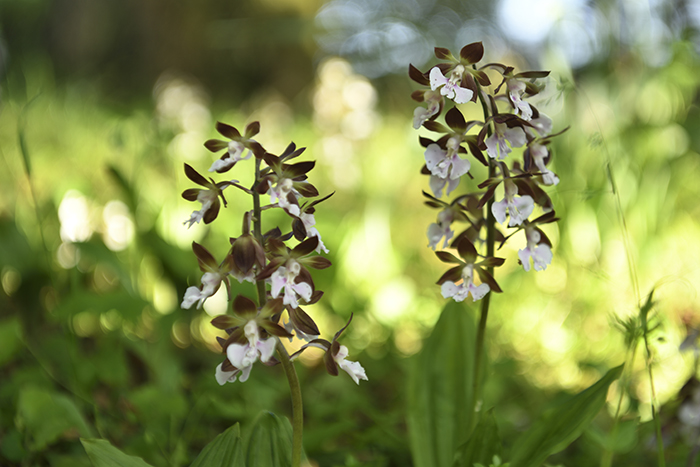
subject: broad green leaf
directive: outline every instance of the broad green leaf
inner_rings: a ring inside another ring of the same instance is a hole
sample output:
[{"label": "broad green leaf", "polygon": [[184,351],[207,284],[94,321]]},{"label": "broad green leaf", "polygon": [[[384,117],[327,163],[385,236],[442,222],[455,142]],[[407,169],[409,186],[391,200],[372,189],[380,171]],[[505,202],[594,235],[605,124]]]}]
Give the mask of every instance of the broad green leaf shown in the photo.
[{"label": "broad green leaf", "polygon": [[32,387],[25,387],[20,392],[17,410],[17,422],[29,435],[29,449],[33,451],[39,451],[60,439],[68,439],[92,435],[91,431],[78,408],[72,400],[65,395],[43,389]]},{"label": "broad green leaf", "polygon": [[291,466],[292,452],[292,428],[289,422],[286,418],[279,418],[274,413],[265,411],[258,415],[252,426],[247,445],[246,466],[267,467],[286,467]]},{"label": "broad green leaf", "polygon": [[93,467],[150,467],[150,464],[146,463],[142,458],[125,454],[117,448],[111,445],[109,441],[102,439],[89,439],[81,438],[81,442],[87,453],[92,463]]},{"label": "broad green leaf", "polygon": [[243,448],[240,433],[240,428],[238,422],[220,434],[214,440],[207,444],[197,457],[190,467],[245,467]]},{"label": "broad green leaf", "polygon": [[544,414],[533,426],[517,439],[513,446],[511,463],[512,467],[539,467],[547,457],[564,449],[577,438],[598,413],[604,405],[609,386],[614,381],[621,375],[623,367],[619,366],[607,372],[605,376],[593,385],[575,396]]},{"label": "broad green leaf", "polygon": [[451,467],[456,448],[467,440],[472,419],[475,328],[472,315],[474,311],[459,303],[450,302],[445,308],[430,337],[426,340],[423,350],[414,358],[408,385],[408,419],[413,460],[416,467]]},{"label": "broad green leaf", "polygon": [[501,443],[496,422],[492,410],[487,411],[477,425],[470,439],[457,450],[453,467],[471,467],[476,463],[480,463],[484,465],[489,465],[493,459],[494,455],[500,455],[501,449]]}]

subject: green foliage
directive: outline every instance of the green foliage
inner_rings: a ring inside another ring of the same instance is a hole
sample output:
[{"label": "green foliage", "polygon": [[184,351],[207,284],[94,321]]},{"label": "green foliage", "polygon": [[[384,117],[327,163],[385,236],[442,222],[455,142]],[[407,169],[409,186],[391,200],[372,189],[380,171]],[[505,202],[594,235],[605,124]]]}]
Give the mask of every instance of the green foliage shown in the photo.
[{"label": "green foliage", "polygon": [[457,450],[453,467],[470,467],[477,463],[488,465],[493,459],[501,454],[501,440],[499,436],[498,429],[493,413],[493,409],[489,409],[481,418],[469,440],[461,446]]},{"label": "green foliage", "polygon": [[239,424],[237,423],[221,433],[202,450],[190,467],[245,467],[243,450]]},{"label": "green foliage", "polygon": [[451,467],[456,448],[466,440],[472,423],[473,389],[474,341],[475,331],[472,317],[462,304],[452,301],[444,308],[440,318],[431,335],[426,341],[422,352],[414,357],[408,384],[408,418],[412,453],[416,467]]},{"label": "green foliage", "polygon": [[623,367],[619,366],[611,370],[602,378],[592,386],[561,404],[549,410],[522,435],[515,441],[511,454],[511,463],[513,467],[539,467],[547,457],[564,449],[577,438],[604,406],[609,386],[621,375]]},{"label": "green foliage", "polygon": [[14,317],[0,321],[0,367],[13,358],[18,351],[22,348],[21,333],[21,324],[18,318]]},{"label": "green foliage", "polygon": [[33,451],[39,451],[63,438],[73,438],[77,436],[92,436],[92,431],[88,426],[80,410],[73,400],[64,395],[49,390],[33,387],[25,387],[20,392],[17,407],[17,414],[18,424],[31,433],[31,439],[27,447]]},{"label": "green foliage", "polygon": [[102,439],[87,439],[81,438],[81,442],[85,449],[92,463],[93,467],[152,467],[141,458],[128,455],[111,445],[109,441]]},{"label": "green foliage", "polygon": [[246,456],[246,465],[252,466],[269,467],[286,467],[291,465],[292,453],[292,427],[287,419],[278,417],[274,413],[265,411],[257,417],[250,430],[247,443]]}]

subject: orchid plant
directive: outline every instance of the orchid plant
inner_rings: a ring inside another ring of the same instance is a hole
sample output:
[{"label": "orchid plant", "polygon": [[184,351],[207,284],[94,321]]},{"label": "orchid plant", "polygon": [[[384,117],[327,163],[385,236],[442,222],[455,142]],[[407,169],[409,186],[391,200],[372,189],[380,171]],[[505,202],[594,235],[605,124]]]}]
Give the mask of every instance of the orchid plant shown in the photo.
[{"label": "orchid plant", "polygon": [[[537,109],[531,98],[541,92],[548,71],[515,72],[514,67],[498,63],[479,64],[485,55],[482,43],[476,42],[463,47],[457,57],[445,48],[435,48],[435,56],[441,61],[424,73],[410,64],[409,77],[425,88],[412,92],[412,98],[420,103],[413,113],[413,127],[435,133],[434,137],[420,136],[419,141],[424,150],[424,164],[421,173],[429,177],[430,193],[423,191],[428,206],[438,210],[436,221],[427,227],[428,246],[436,251],[437,258],[450,266],[437,282],[444,298],[463,303],[469,296],[472,302],[480,301],[481,311],[476,331],[453,307],[448,305],[416,364],[409,386],[409,414],[414,462],[419,467],[497,465],[538,466],[551,454],[574,440],[604,404],[608,386],[620,375],[621,367],[612,370],[596,384],[560,407],[554,415],[546,416],[527,434],[514,442],[509,463],[500,464],[501,449],[495,420],[491,411],[483,411],[484,342],[491,295],[503,292],[494,276],[494,269],[504,264],[505,259],[494,255],[511,238],[521,244],[517,257],[524,271],[544,271],[553,259],[552,244],[542,227],[557,221],[552,200],[546,191],[561,181],[550,167],[553,159],[551,142],[568,128],[553,133],[554,121]],[[444,409],[423,402],[437,397],[454,399]],[[466,121],[465,113],[474,114],[472,106],[478,107],[483,118]],[[421,375],[428,371],[433,373],[433,382],[425,382]],[[483,165],[487,170],[474,170],[475,163]],[[465,193],[453,195],[461,185]],[[435,419],[442,428],[434,430]],[[437,121],[443,114],[444,123]]]},{"label": "orchid plant", "polygon": [[[254,182],[249,189],[234,180],[215,181],[207,178],[185,163],[185,174],[193,182],[203,187],[187,189],[181,194],[186,200],[201,202],[201,210],[195,210],[184,224],[190,227],[201,222],[208,224],[217,219],[222,204],[228,206],[223,191],[232,186],[252,197],[251,207],[242,209],[242,229],[239,236],[230,238],[230,250],[220,262],[202,245],[193,241],[192,248],[203,273],[200,286],[191,286],[185,292],[181,307],[190,308],[196,303],[198,308],[224,285],[227,291],[230,313],[213,318],[212,324],[227,334],[217,339],[226,358],[215,369],[215,378],[220,385],[247,381],[257,360],[266,365],[281,364],[289,381],[292,398],[293,419],[292,466],[298,467],[301,461],[303,420],[301,391],[294,364],[295,359],[308,348],[317,348],[325,352],[325,365],[329,374],[337,376],[340,369],[348,373],[355,383],[369,379],[360,363],[348,360],[348,349],[337,341],[352,319],[329,340],[320,338],[321,332],[313,319],[301,307],[317,303],[324,293],[316,288],[309,269],[324,269],[331,266],[331,262],[319,254],[328,252],[315,225],[316,206],[333,194],[319,198],[319,191],[308,180],[308,174],[314,167],[314,161],[291,162],[304,152],[305,148],[297,148],[292,142],[280,156],[267,152],[255,138],[260,129],[258,121],[247,125],[242,135],[235,127],[217,122],[216,129],[227,140],[211,139],[203,145],[212,152],[226,151],[209,167],[209,172],[225,173],[254,156]],[[262,214],[271,209],[281,209],[290,220],[290,227],[279,226],[262,233]],[[232,279],[254,283],[257,291],[257,300],[241,295],[233,296]],[[304,340],[299,350],[290,354],[281,338]],[[269,203],[263,205],[261,199],[269,195]]]},{"label": "orchid plant", "polygon": [[[541,91],[542,85],[537,81],[550,73],[543,71],[514,72],[514,68],[500,63],[488,63],[477,67],[484,54],[482,42],[465,45],[456,58],[448,49],[435,48],[435,56],[443,61],[424,73],[411,65],[408,74],[414,81],[429,88],[413,92],[412,99],[428,105],[416,107],[412,127],[426,129],[439,135],[434,139],[420,136],[419,140],[424,149],[425,164],[422,173],[428,176],[431,194],[423,192],[428,206],[439,209],[436,223],[429,225],[427,233],[430,247],[435,249],[444,237],[443,247],[456,248],[459,257],[445,251],[435,252],[441,261],[454,265],[438,280],[443,297],[460,302],[470,296],[475,301],[484,299],[477,343],[482,346],[491,293],[503,292],[493,276],[494,268],[502,265],[505,260],[494,256],[496,243],[501,246],[514,235],[523,231],[526,241],[518,256],[525,272],[531,270],[531,259],[536,271],[544,270],[552,259],[551,242],[540,226],[557,221],[550,197],[543,188],[559,184],[559,179],[548,167],[552,159],[549,143],[566,129],[552,135],[553,121],[527,100]],[[460,195],[448,202],[441,199],[455,191],[465,177],[474,178],[471,173],[472,161],[488,167],[488,178],[475,181],[478,191]],[[479,103],[484,119],[467,121],[458,105],[470,106]],[[457,235],[453,229],[460,222],[467,226]],[[524,148],[520,157],[513,155],[514,148]],[[444,111],[445,125],[436,121]],[[495,87],[491,80],[494,75],[501,81]],[[505,232],[498,228],[497,223],[511,231]],[[504,189],[497,200],[500,185]],[[533,217],[537,205],[539,216]],[[478,367],[475,381],[479,380]]]}]

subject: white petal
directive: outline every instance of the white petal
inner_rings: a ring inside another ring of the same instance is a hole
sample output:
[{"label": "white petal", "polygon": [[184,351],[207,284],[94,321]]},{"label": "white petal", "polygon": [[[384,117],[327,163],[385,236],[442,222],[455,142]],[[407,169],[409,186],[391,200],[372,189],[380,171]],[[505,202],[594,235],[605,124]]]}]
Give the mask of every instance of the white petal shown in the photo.
[{"label": "white petal", "polygon": [[267,362],[271,357],[274,352],[275,348],[275,344],[276,342],[274,338],[269,338],[263,341],[258,341],[256,348],[260,353],[260,360],[263,362]]},{"label": "white petal", "polygon": [[227,382],[235,382],[237,378],[234,371],[222,371],[222,364],[219,364],[216,368],[215,377],[217,381],[220,385],[224,385]]},{"label": "white petal", "polygon": [[235,163],[234,159],[230,157],[225,158],[216,160],[210,167],[209,172],[213,172],[232,167]]},{"label": "white petal", "polygon": [[241,369],[241,374],[239,378],[240,383],[241,382],[246,382],[249,377],[250,373],[252,369],[252,365],[246,367]]},{"label": "white petal", "polygon": [[520,260],[525,271],[529,271],[531,266],[530,265],[530,252],[529,248],[524,248],[526,249],[520,249],[518,252],[518,256]]},{"label": "white petal", "polygon": [[273,298],[278,298],[279,294],[281,290],[285,285],[287,281],[286,276],[286,267],[279,267],[271,276],[271,294]]},{"label": "white petal", "polygon": [[487,155],[493,159],[497,159],[499,155],[498,151],[499,147],[499,136],[495,133],[490,136],[484,141],[487,149]]},{"label": "white petal", "polygon": [[433,223],[428,226],[427,234],[429,241],[428,246],[435,250],[437,245],[443,237],[443,230],[437,223]]},{"label": "white petal", "polygon": [[448,181],[448,187],[447,185],[446,195],[450,195],[449,194],[456,189],[460,182],[460,178],[456,178],[454,179],[450,178]]},{"label": "white petal", "polygon": [[506,211],[507,201],[505,197],[503,200],[493,203],[492,208],[492,213],[497,221],[501,224],[504,224],[506,219]]},{"label": "white petal", "polygon": [[550,247],[546,244],[542,243],[537,246],[532,256],[534,264],[534,269],[537,271],[541,271],[546,269],[547,265],[551,263],[553,256]]},{"label": "white petal", "polygon": [[469,89],[460,87],[455,85],[454,90],[455,95],[453,99],[455,103],[461,104],[469,102],[473,96],[473,91]]},{"label": "white petal", "polygon": [[354,381],[355,383],[359,385],[359,379],[368,380],[364,369],[359,362],[355,362],[346,360],[342,360],[341,362],[338,362],[339,367],[348,373]]},{"label": "white petal", "polygon": [[442,149],[439,145],[433,143],[434,144],[429,144],[424,153],[427,168],[434,174],[434,169],[439,163],[445,159],[447,152]]},{"label": "white petal", "polygon": [[413,125],[414,129],[419,129],[426,120],[431,117],[429,110],[423,107],[418,107],[414,110]]},{"label": "white petal", "polygon": [[[246,367],[251,365],[252,363],[248,361],[249,359],[248,353],[249,345],[244,345],[236,343],[231,343],[227,348],[226,353],[229,360],[235,367],[242,370]],[[242,377],[240,381],[244,381]]]},{"label": "white petal", "polygon": [[518,107],[521,113],[521,117],[525,120],[527,121],[531,120],[533,112],[529,104],[525,101],[522,100],[518,103]]},{"label": "white petal", "polygon": [[186,291],[181,304],[181,309],[188,309],[197,301],[201,299],[201,294],[199,288],[194,286],[190,286]]},{"label": "white petal", "polygon": [[430,178],[429,185],[435,197],[440,198],[442,195],[442,191],[447,181],[446,179],[433,175]]},{"label": "white petal", "polygon": [[548,170],[547,170],[542,173],[543,179],[543,181],[545,185],[557,185],[560,181],[558,177],[552,172]]},{"label": "white petal", "polygon": [[457,179],[467,173],[470,169],[470,163],[467,159],[462,159],[456,155],[451,159],[452,165],[452,169],[450,175],[450,179]]},{"label": "white petal", "polygon": [[509,141],[512,147],[521,147],[526,144],[527,141],[525,133],[520,127],[516,127],[512,128],[505,129],[504,135],[505,139]]},{"label": "white petal", "polygon": [[296,283],[292,286],[295,292],[306,301],[309,301],[313,292],[312,287],[308,283],[304,282],[299,282],[301,283]]},{"label": "white petal", "polygon": [[440,93],[444,96],[450,99],[453,99],[455,95],[454,87],[455,86],[448,82],[440,89]]},{"label": "white petal", "polygon": [[441,291],[443,298],[448,298],[452,297],[458,292],[458,288],[453,281],[447,281],[443,283],[441,287]]},{"label": "white petal", "polygon": [[285,286],[284,291],[283,304],[291,306],[293,308],[298,308],[298,303],[296,295],[290,283]]},{"label": "white petal", "polygon": [[438,87],[443,86],[450,81],[446,78],[438,67],[433,67],[430,72],[429,76],[432,90],[435,91]]},{"label": "white petal", "polygon": [[530,121],[530,122],[539,132],[541,136],[545,136],[549,134],[552,130],[553,125],[552,124],[552,120],[546,114],[540,113],[538,118]]},{"label": "white petal", "polygon": [[491,290],[488,284],[483,283],[478,286],[471,284],[470,291],[472,295],[474,301],[480,300],[482,298]]},{"label": "white petal", "polygon": [[189,219],[182,223],[184,224],[182,225],[189,224],[188,227],[189,229],[194,223],[198,223],[202,220],[205,210],[203,209],[198,211],[193,211]]},{"label": "white petal", "polygon": [[521,197],[515,197],[509,209],[510,217],[509,227],[519,225],[532,214],[534,207],[534,201],[528,194]]}]

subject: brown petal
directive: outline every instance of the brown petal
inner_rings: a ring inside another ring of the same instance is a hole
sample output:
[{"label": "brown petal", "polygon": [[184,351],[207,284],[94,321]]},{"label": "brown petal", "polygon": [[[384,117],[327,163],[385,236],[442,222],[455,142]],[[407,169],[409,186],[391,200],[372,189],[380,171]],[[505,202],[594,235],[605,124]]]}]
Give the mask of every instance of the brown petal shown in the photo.
[{"label": "brown petal", "polygon": [[206,248],[199,244],[193,241],[192,248],[194,253],[198,260],[201,270],[205,272],[210,272],[218,270],[218,264],[213,256]]},{"label": "brown petal", "polygon": [[330,267],[333,264],[327,258],[320,256],[311,256],[313,257],[308,257],[300,259],[299,258],[299,262],[309,267],[320,270]]},{"label": "brown petal", "polygon": [[434,49],[435,57],[439,59],[454,60],[454,58],[452,54],[448,49],[440,47],[435,47]]},{"label": "brown petal", "polygon": [[220,208],[220,202],[217,196],[217,198],[212,204],[210,208],[204,213],[203,220],[205,224],[208,224],[215,220],[218,215]]},{"label": "brown petal", "polygon": [[461,277],[461,271],[463,270],[463,266],[461,265],[452,268],[445,272],[436,283],[441,286],[444,282],[448,281],[457,282]]},{"label": "brown petal", "polygon": [[262,320],[260,324],[261,327],[270,334],[279,337],[283,337],[290,338],[295,337],[285,329],[277,324],[273,323],[268,320]]},{"label": "brown petal", "polygon": [[408,74],[411,79],[422,85],[429,86],[430,82],[428,78],[421,72],[411,64],[409,64],[409,70]]},{"label": "brown petal", "polygon": [[314,251],[317,248],[319,241],[318,237],[314,236],[307,239],[301,243],[294,247],[290,253],[290,258],[299,258],[307,255]]},{"label": "brown petal", "polygon": [[467,264],[472,264],[476,261],[477,255],[476,249],[472,243],[466,238],[462,238],[456,247],[460,256]]},{"label": "brown petal", "polygon": [[295,309],[291,309],[289,312],[290,318],[296,328],[302,332],[308,335],[312,335],[317,336],[321,334],[316,324],[313,320],[300,306]]},{"label": "brown petal", "polygon": [[260,132],[260,122],[259,124],[258,120],[247,125],[244,132],[246,138],[251,138],[256,135]]},{"label": "brown petal", "polygon": [[216,130],[222,135],[230,139],[239,139],[241,136],[237,129],[225,123],[217,122],[216,125]]},{"label": "brown petal", "polygon": [[339,372],[337,364],[334,359],[329,349],[324,356],[324,362],[328,373],[333,376],[338,376]]},{"label": "brown petal", "polygon": [[226,329],[241,324],[240,319],[230,315],[220,315],[216,317],[211,321],[212,325],[219,329],[225,330]]},{"label": "brown petal", "polygon": [[445,120],[449,127],[456,132],[461,133],[466,132],[466,122],[462,114],[457,107],[452,107],[445,115]]},{"label": "brown petal", "polygon": [[201,189],[193,188],[192,189],[188,189],[183,192],[182,195],[183,198],[189,201],[196,201]]},{"label": "brown petal", "polygon": [[438,251],[437,250],[436,255],[440,261],[447,263],[451,263],[462,264],[462,261],[449,252],[443,251]]},{"label": "brown petal", "polygon": [[195,183],[207,187],[211,186],[211,183],[188,164],[186,162],[184,165],[185,169],[185,173],[188,178]]},{"label": "brown petal", "polygon": [[476,266],[475,268],[482,282],[488,284],[492,292],[497,293],[502,293],[502,290],[498,284],[490,273],[484,269],[480,267]]},{"label": "brown petal", "polygon": [[213,152],[217,152],[228,147],[228,143],[224,141],[216,139],[210,139],[205,142],[204,145],[209,151]]},{"label": "brown petal", "polygon": [[469,64],[473,64],[479,62],[483,58],[484,52],[483,42],[474,42],[463,47],[460,51],[460,56],[465,63]]},{"label": "brown petal", "polygon": [[309,198],[315,197],[319,196],[319,192],[311,183],[303,181],[295,181],[292,186],[303,196]]},{"label": "brown petal", "polygon": [[283,169],[285,177],[291,178],[293,179],[307,173],[315,167],[315,161],[305,161],[290,165],[285,165]]},{"label": "brown petal", "polygon": [[257,307],[255,303],[250,299],[242,295],[237,295],[233,303],[233,309],[235,313],[247,319],[253,319],[257,314]]}]

